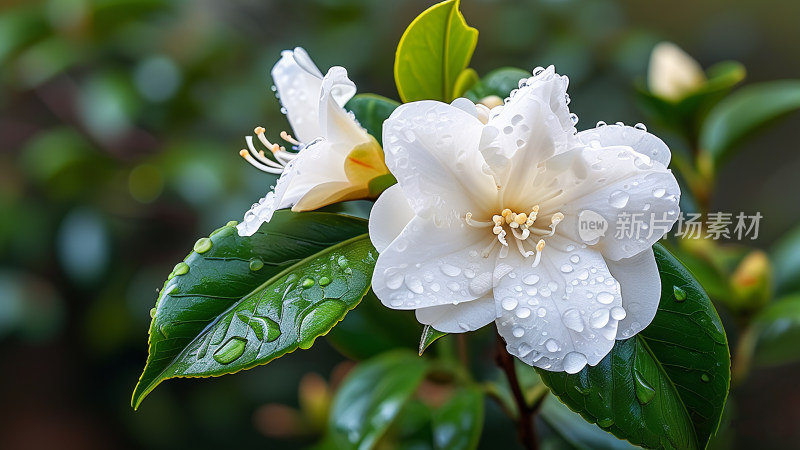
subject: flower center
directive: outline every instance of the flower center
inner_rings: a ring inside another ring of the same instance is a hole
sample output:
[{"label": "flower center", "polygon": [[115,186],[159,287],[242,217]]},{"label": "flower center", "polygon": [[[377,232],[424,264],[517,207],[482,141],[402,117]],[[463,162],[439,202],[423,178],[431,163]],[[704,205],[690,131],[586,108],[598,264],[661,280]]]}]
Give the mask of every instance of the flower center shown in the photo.
[{"label": "flower center", "polygon": [[283,140],[292,145],[292,151],[289,151],[284,147],[276,143],[272,143],[266,138],[265,133],[266,130],[262,127],[256,127],[254,132],[263,145],[270,150],[274,158],[274,160],[267,157],[263,150],[256,150],[254,145],[252,136],[247,136],[246,140],[248,148],[240,150],[240,155],[253,166],[265,172],[275,174],[281,174],[284,170],[287,164],[297,157],[298,152],[303,149],[306,145],[298,141],[284,131],[281,131],[280,136]]},{"label": "flower center", "polygon": [[[468,212],[465,217],[466,224],[476,228],[491,228],[493,233],[496,237],[482,252],[482,257],[488,257],[499,243],[501,244],[500,257],[503,258],[507,255],[509,246],[507,235],[513,237],[513,241],[521,255],[526,258],[534,256],[532,267],[538,266],[545,246],[545,238],[552,236],[555,232],[557,226],[564,218],[564,214],[560,212],[554,213],[550,218],[550,225],[546,228],[537,227],[536,223],[539,211],[539,205],[534,205],[529,214],[524,212],[518,213],[507,208],[502,210],[499,214],[493,215],[491,221],[476,221],[472,219],[472,213]],[[525,245],[533,245],[533,241],[537,241],[533,249],[527,249]]]}]

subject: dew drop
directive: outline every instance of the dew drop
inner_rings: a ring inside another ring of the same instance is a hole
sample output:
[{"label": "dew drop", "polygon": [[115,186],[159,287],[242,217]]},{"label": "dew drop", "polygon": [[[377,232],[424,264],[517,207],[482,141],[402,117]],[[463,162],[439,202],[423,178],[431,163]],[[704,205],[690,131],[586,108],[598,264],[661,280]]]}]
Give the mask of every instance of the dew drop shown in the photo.
[{"label": "dew drop", "polygon": [[228,364],[241,357],[244,352],[247,342],[246,338],[240,337],[232,337],[222,345],[213,355],[214,360],[222,364]]},{"label": "dew drop", "polygon": [[212,242],[210,238],[205,237],[197,240],[192,249],[197,253],[201,254],[206,252],[212,248]]},{"label": "dew drop", "polygon": [[611,418],[606,418],[602,419],[598,419],[597,424],[598,426],[602,428],[606,428],[610,427],[614,424],[614,420]]},{"label": "dew drop", "polygon": [[562,363],[565,372],[569,374],[574,374],[580,371],[585,367],[588,362],[586,356],[581,353],[575,352],[569,352],[564,358]]},{"label": "dew drop", "polygon": [[642,131],[647,131],[647,127],[642,123],[638,123],[634,125],[634,129],[635,128]]},{"label": "dew drop", "polygon": [[612,192],[609,196],[608,202],[611,206],[619,209],[624,208],[627,204],[630,198],[629,194],[621,190],[617,190]]},{"label": "dew drop", "polygon": [[154,307],[155,308],[151,308],[150,313],[150,317],[153,318],[155,317],[156,313],[156,308]]},{"label": "dew drop", "polygon": [[528,285],[535,285],[540,279],[539,275],[534,274],[530,274],[526,276],[522,279],[523,283],[524,283]]},{"label": "dew drop", "polygon": [[505,297],[501,302],[501,307],[507,311],[511,311],[518,306],[518,302],[515,298],[511,297]]},{"label": "dew drop", "polygon": [[569,273],[573,271],[575,269],[569,264],[563,264],[560,269],[564,273]]},{"label": "dew drop", "polygon": [[525,332],[524,328],[517,326],[516,326],[512,328],[512,332],[513,336],[518,338],[522,337],[525,333]]},{"label": "dew drop", "polygon": [[529,308],[525,307],[520,307],[516,309],[515,313],[517,317],[523,319],[528,318],[531,314],[531,312]]},{"label": "dew drop", "polygon": [[405,283],[408,289],[412,292],[416,294],[423,294],[424,290],[421,280],[417,277],[408,276],[410,277],[405,277]]},{"label": "dew drop", "polygon": [[575,264],[579,263],[580,259],[581,258],[577,255],[572,255],[570,258],[570,263],[571,261],[574,265]]},{"label": "dew drop", "polygon": [[325,276],[323,276],[319,278],[319,282],[320,286],[325,286],[329,285],[332,281],[329,277]]},{"label": "dew drop", "polygon": [[596,127],[598,128],[602,127],[607,126],[607,123],[604,121],[599,121],[596,123]]},{"label": "dew drop", "polygon": [[609,322],[610,312],[608,309],[602,308],[604,309],[599,309],[592,313],[589,319],[589,322],[592,327],[597,329],[602,328]]},{"label": "dew drop", "polygon": [[547,310],[544,308],[539,308],[537,311],[537,316],[541,318],[545,317],[547,313]]},{"label": "dew drop", "polygon": [[560,348],[557,342],[553,339],[549,339],[544,343],[546,350],[552,353],[553,352],[557,352]]},{"label": "dew drop", "polygon": [[681,288],[677,286],[673,286],[673,294],[676,302],[681,302],[685,301],[687,297],[687,293]]},{"label": "dew drop", "polygon": [[570,308],[562,314],[562,320],[565,326],[570,329],[577,332],[582,332],[584,329],[584,325],[578,310],[574,308]]},{"label": "dew drop", "polygon": [[311,347],[315,339],[329,330],[335,323],[341,319],[347,309],[344,302],[337,300],[328,300],[315,305],[303,318],[298,331],[298,344],[300,348],[307,349]]},{"label": "dew drop", "polygon": [[597,299],[600,303],[605,304],[609,304],[613,302],[614,301],[614,297],[615,296],[610,293],[606,292],[601,292],[597,295]]},{"label": "dew drop", "polygon": [[611,309],[610,314],[613,319],[618,321],[622,320],[626,317],[627,313],[623,307],[616,306]]},{"label": "dew drop", "polygon": [[657,198],[661,198],[662,197],[666,194],[666,190],[663,188],[657,188],[653,190],[653,196]]},{"label": "dew drop", "polygon": [[337,260],[337,264],[338,264],[340,268],[347,268],[349,260],[343,255],[341,255]]},{"label": "dew drop", "polygon": [[710,382],[710,378],[708,374],[703,373],[701,376],[701,380],[704,382]]},{"label": "dew drop", "polygon": [[301,286],[304,288],[309,288],[313,286],[314,286],[315,282],[314,279],[310,278],[305,278],[301,284]]},{"label": "dew drop", "polygon": [[252,271],[258,271],[264,267],[264,261],[257,257],[255,257],[250,260],[249,265],[249,269]]},{"label": "dew drop", "polygon": [[461,274],[461,270],[459,267],[445,263],[440,266],[440,270],[441,270],[443,274],[453,277],[457,276]]},{"label": "dew drop", "polygon": [[635,394],[638,401],[643,405],[647,404],[654,398],[655,394],[655,390],[647,381],[642,374],[638,370],[634,370],[635,390]]},{"label": "dew drop", "polygon": [[188,273],[189,269],[189,265],[184,262],[178,262],[180,263],[176,264],[173,270],[173,274],[176,275],[182,275]]},{"label": "dew drop", "polygon": [[589,275],[589,271],[585,269],[578,274],[577,278],[582,281],[584,281],[588,279]]},{"label": "dew drop", "polygon": [[404,279],[403,273],[395,272],[390,274],[386,274],[391,270],[387,270],[384,274],[387,276],[385,280],[386,286],[390,289],[395,290],[401,287],[403,283]]}]

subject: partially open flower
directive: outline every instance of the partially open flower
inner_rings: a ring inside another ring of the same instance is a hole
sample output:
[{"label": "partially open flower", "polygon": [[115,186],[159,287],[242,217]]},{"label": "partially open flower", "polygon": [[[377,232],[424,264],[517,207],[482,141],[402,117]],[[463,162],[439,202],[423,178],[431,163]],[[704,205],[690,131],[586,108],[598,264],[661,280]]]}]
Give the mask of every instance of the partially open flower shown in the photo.
[{"label": "partially open flower", "polygon": [[[398,181],[377,200],[370,217],[370,237],[380,253],[373,278],[373,290],[387,307],[416,310],[417,320],[445,333],[472,331],[494,321],[510,352],[530,365],[556,371],[579,372],[586,364],[595,365],[612,349],[615,339],[629,338],[647,326],[654,316],[660,299],[660,279],[651,245],[670,229],[678,216],[679,186],[667,166],[671,156],[666,144],[640,126],[604,125],[577,134],[574,125],[578,118],[568,111],[567,80],[550,69],[535,69],[533,77],[523,80],[504,105],[493,108],[485,125],[477,107],[465,98],[449,104],[425,100],[400,106],[383,125],[387,165]],[[615,233],[633,215],[645,221],[636,233]],[[591,234],[581,226],[592,219]]]},{"label": "partially open flower", "polygon": [[699,88],[706,80],[706,76],[698,62],[676,45],[670,42],[661,42],[655,46],[651,54],[648,72],[648,87],[653,94],[672,101],[678,101]]},{"label": "partially open flower", "polygon": [[272,76],[285,113],[297,139],[283,131],[279,134],[290,148],[268,141],[265,128],[255,128],[256,136],[272,157],[255,147],[253,137],[246,137],[248,147],[239,153],[254,166],[267,173],[281,174],[274,190],[270,192],[248,211],[238,228],[240,235],[251,235],[257,231],[261,224],[270,220],[275,210],[291,207],[293,211],[313,210],[337,202],[365,198],[375,195],[370,188],[371,182],[390,173],[385,165],[383,151],[377,141],[360,126],[353,115],[343,109],[343,105],[354,95],[356,88],[343,67],[332,67],[324,77],[302,47],[292,51],[284,51],[281,59],[272,70]]}]

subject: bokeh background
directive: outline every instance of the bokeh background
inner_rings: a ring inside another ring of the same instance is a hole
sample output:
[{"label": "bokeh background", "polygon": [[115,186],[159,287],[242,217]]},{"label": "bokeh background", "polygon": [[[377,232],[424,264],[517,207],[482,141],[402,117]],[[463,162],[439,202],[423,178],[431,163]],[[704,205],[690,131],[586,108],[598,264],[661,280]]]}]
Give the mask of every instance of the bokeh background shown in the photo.
[{"label": "bokeh background", "polygon": [[[302,427],[304,436],[296,436],[291,413],[276,404],[297,407],[299,386],[312,393],[346,367],[346,360],[322,339],[309,351],[295,353],[266,366],[213,380],[175,380],[164,383],[134,413],[129,398],[146,359],[149,312],[166,275],[198,239],[229,220],[239,220],[250,204],[264,194],[274,180],[247,165],[237,154],[254,127],[261,124],[274,134],[288,126],[270,89],[269,71],[283,49],[304,46],[323,70],[333,65],[345,66],[361,91],[397,98],[392,75],[394,49],[407,24],[434,1],[299,0],[52,0],[46,1],[0,0],[0,356],[0,448],[43,448],[288,448],[314,443],[314,426]],[[668,2],[617,0],[462,0],[463,14],[481,32],[472,65],[481,75],[498,66],[531,67],[552,64],[570,77],[571,109],[581,117],[580,130],[598,121],[635,123],[646,120],[634,99],[634,84],[643,82],[652,45],[664,39],[678,43],[705,67],[730,58],[746,65],[749,82],[800,77],[799,30],[800,2],[788,0],[675,0]],[[796,113],[748,142],[719,177],[712,210],[762,212],[761,235],[753,245],[766,249],[800,220],[800,156],[796,137],[800,116]],[[720,448],[795,448],[800,440],[800,365],[758,369],[733,390],[728,430],[715,445]],[[514,426],[495,410],[487,411],[485,443],[514,442]]]}]

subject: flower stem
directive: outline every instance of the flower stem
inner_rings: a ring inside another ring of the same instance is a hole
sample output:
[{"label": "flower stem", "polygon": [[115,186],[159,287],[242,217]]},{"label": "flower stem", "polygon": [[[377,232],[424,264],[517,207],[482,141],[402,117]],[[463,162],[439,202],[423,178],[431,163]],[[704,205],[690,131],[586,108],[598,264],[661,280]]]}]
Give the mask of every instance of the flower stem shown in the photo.
[{"label": "flower stem", "polygon": [[533,405],[528,405],[520,386],[515,367],[514,361],[514,357],[507,352],[505,343],[501,336],[497,333],[496,338],[497,345],[496,364],[502,369],[506,376],[510,386],[515,404],[519,413],[517,419],[517,430],[519,439],[526,449],[533,450],[538,450],[539,446],[538,438],[534,420],[539,411],[545,395],[540,396]]}]

